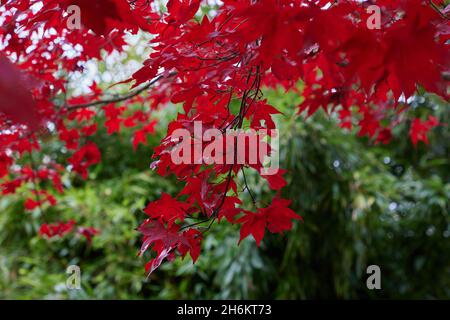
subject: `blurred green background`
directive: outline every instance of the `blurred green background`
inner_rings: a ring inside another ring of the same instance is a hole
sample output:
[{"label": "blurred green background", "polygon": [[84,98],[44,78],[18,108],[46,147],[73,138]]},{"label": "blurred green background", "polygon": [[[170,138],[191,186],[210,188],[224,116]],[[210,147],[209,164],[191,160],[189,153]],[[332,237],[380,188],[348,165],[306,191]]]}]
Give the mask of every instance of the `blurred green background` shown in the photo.
[{"label": "blurred green background", "polygon": [[[175,192],[181,188],[173,178],[162,178],[149,169],[152,149],[164,135],[168,122],[176,116],[176,106],[169,107],[155,114],[159,121],[157,134],[149,138],[149,144],[133,152],[130,132],[109,136],[101,130],[93,138],[103,150],[103,162],[93,168],[86,182],[68,175],[63,178],[67,191],[58,196],[58,206],[26,213],[23,207],[25,188],[13,196],[2,196],[0,203],[0,298],[6,299],[251,299],[381,298],[450,299],[449,145],[450,136],[446,124],[430,131],[430,144],[414,147],[408,137],[408,123],[395,128],[393,141],[387,145],[375,145],[367,139],[339,128],[335,118],[319,112],[307,120],[293,115],[301,97],[278,90],[265,92],[270,102],[285,114],[276,117],[280,130],[281,167],[289,170],[283,196],[293,200],[292,208],[303,216],[304,223],[295,223],[293,230],[283,235],[266,234],[260,249],[250,236],[238,246],[239,230],[225,221],[214,224],[204,240],[201,256],[195,265],[190,258],[164,264],[147,279],[144,268],[147,257],[136,257],[141,242],[136,228],[146,217],[141,210],[147,202],[159,198],[162,192]],[[73,219],[84,225],[99,228],[101,232],[90,245],[82,238],[70,236],[48,240],[40,238],[37,233],[40,223]],[[433,114],[443,123],[449,123],[448,104],[444,104],[431,96],[417,97],[409,114],[418,117]],[[73,264],[81,266],[82,290],[66,290],[66,267]],[[366,267],[374,263],[381,268],[381,290],[368,290],[366,286]],[[261,204],[273,194],[256,175],[249,175],[249,183]],[[62,146],[56,142],[49,142],[44,153],[59,155]]]}]

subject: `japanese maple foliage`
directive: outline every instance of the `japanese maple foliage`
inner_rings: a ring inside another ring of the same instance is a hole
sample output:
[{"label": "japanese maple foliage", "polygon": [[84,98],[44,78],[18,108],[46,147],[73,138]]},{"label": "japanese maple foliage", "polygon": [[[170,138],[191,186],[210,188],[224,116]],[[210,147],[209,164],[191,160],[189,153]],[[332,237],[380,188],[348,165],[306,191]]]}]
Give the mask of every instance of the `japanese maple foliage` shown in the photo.
[{"label": "japanese maple foliage", "polygon": [[[151,202],[144,208],[147,218],[138,229],[143,235],[142,255],[149,250],[154,254],[146,269],[153,272],[163,261],[190,255],[194,261],[199,257],[203,235],[215,222],[223,219],[240,226],[240,242],[251,234],[259,246],[267,232],[282,234],[291,229],[293,221],[302,218],[289,208],[290,201],[281,197],[288,173],[283,169],[274,175],[261,174],[262,163],[252,164],[247,160],[241,164],[174,164],[169,153],[182,142],[172,136],[177,129],[187,129],[195,143],[194,121],[200,121],[205,129],[276,129],[272,116],[280,112],[264,99],[263,88],[281,86],[287,91],[298,92],[298,81],[304,82],[304,102],[297,106],[298,113],[308,117],[321,108],[328,113],[337,112],[343,129],[357,128],[359,135],[368,137],[376,143],[389,143],[393,127],[404,121],[409,121],[412,143],[427,142],[427,132],[440,123],[431,116],[427,119],[407,119],[404,115],[409,108],[409,98],[421,89],[448,99],[449,27],[445,1],[398,0],[394,1],[225,0],[207,15],[201,15],[199,9],[208,4],[199,0],[169,0],[163,11],[158,2],[115,0],[89,1],[17,0],[5,2],[0,11],[0,46],[3,56],[0,60],[0,176],[3,195],[13,193],[23,185],[31,186],[29,199],[24,203],[28,210],[56,203],[50,191],[40,189],[48,179],[57,192],[63,192],[60,174],[68,168],[86,180],[90,167],[101,161],[101,151],[90,139],[103,124],[109,134],[119,134],[125,128],[134,131],[133,147],[147,143],[147,135],[154,133],[156,123],[151,112],[169,102],[182,104],[184,110],[168,127],[166,136],[154,151],[151,168],[161,175],[175,175],[181,186],[180,193],[172,195],[163,192],[161,199]],[[142,67],[122,83],[132,82],[130,93],[111,99],[94,83],[88,96],[67,97],[67,83],[72,73],[82,71],[86,61],[101,59],[108,53],[125,50],[125,34],[140,31],[152,34],[150,57],[143,57]],[[49,134],[63,142],[69,153],[66,166],[57,163],[32,160]],[[256,171],[275,194],[270,205],[263,205],[254,196],[245,178],[246,171]],[[49,237],[69,233],[75,223],[42,224],[41,233]],[[81,14],[81,27],[69,30],[66,8],[71,5],[79,6]],[[377,5],[381,11],[380,28],[368,28],[368,5]],[[98,230],[80,227],[78,232],[90,240]],[[130,105],[145,104],[150,107],[132,112]],[[106,120],[102,125],[94,121],[100,113]],[[248,193],[253,203],[244,203],[243,193]],[[30,165],[17,165],[30,158]],[[75,55],[64,54],[71,47]],[[199,145],[204,150],[208,143]]]}]

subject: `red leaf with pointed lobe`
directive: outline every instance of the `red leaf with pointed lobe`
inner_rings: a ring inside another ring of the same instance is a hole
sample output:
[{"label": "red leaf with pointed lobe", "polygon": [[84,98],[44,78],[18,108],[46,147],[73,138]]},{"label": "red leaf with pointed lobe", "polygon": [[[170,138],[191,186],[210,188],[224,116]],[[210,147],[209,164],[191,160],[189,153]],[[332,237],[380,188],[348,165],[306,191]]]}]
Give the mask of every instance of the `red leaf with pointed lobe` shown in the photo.
[{"label": "red leaf with pointed lobe", "polygon": [[301,217],[288,207],[291,202],[290,200],[282,199],[277,196],[269,206],[265,208],[261,208],[255,213],[247,211],[244,212],[244,216],[236,221],[238,223],[242,223],[239,243],[244,239],[251,234],[254,238],[259,246],[262,239],[263,239],[266,227],[271,233],[282,233],[292,228],[292,220],[301,220]]},{"label": "red leaf with pointed lobe", "polygon": [[144,211],[151,219],[157,219],[163,223],[168,223],[169,228],[173,224],[174,224],[177,219],[183,221],[185,216],[185,212],[189,207],[189,205],[183,202],[181,202],[173,198],[167,193],[163,193],[161,199],[151,202],[147,205]]}]

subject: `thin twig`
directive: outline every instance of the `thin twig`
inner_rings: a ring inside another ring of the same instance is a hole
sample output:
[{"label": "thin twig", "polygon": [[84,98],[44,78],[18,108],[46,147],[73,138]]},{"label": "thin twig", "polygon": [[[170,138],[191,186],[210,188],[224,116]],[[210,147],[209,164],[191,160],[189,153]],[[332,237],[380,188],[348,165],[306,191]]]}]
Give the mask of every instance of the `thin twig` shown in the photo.
[{"label": "thin twig", "polygon": [[432,1],[430,1],[430,3],[434,10],[438,12],[441,16],[442,17],[447,20],[449,20],[449,16],[448,18],[445,13],[441,11],[439,7]]},{"label": "thin twig", "polygon": [[[95,101],[93,102],[75,105],[71,105],[67,106],[66,107],[65,109],[70,111],[85,108],[97,106],[107,104],[121,102],[132,98],[140,94],[151,87],[153,85],[165,76],[161,75],[155,78],[149,82],[144,86],[126,95],[120,97],[102,100]],[[168,75],[168,77],[171,77],[177,74],[176,72],[173,72]]]},{"label": "thin twig", "polygon": [[246,189],[249,193],[252,199],[253,204],[256,206],[256,200],[247,183],[246,174],[245,175],[244,165],[243,167],[242,165],[241,170],[243,174],[243,177],[245,186],[244,190]]}]

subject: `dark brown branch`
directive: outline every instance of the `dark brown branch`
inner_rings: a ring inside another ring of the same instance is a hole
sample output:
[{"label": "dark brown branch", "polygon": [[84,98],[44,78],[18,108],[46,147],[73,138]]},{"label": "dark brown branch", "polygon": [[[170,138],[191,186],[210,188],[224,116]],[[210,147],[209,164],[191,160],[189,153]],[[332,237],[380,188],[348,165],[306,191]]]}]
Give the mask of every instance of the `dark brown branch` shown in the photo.
[{"label": "dark brown branch", "polygon": [[256,206],[256,200],[251,190],[248,185],[245,172],[244,165],[243,167],[242,165],[241,170],[243,174],[244,183],[245,185],[244,190],[247,190],[251,198],[254,205]]},{"label": "dark brown branch", "polygon": [[[115,103],[116,103],[128,100],[136,96],[137,96],[143,92],[148,89],[158,81],[163,78],[165,77],[161,75],[155,78],[142,87],[126,95],[114,98],[95,101],[93,102],[75,105],[70,105],[65,107],[67,111],[71,111],[79,109],[93,107],[106,104]],[[176,72],[171,72],[167,77],[171,77],[177,74]]]},{"label": "dark brown branch", "polygon": [[430,1],[430,4],[435,11],[437,11],[437,13],[441,15],[441,17],[447,20],[449,20],[449,16],[448,18],[447,15],[443,12],[441,10],[433,1]]}]

